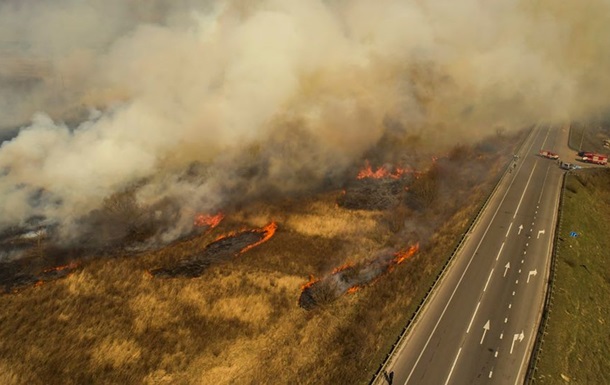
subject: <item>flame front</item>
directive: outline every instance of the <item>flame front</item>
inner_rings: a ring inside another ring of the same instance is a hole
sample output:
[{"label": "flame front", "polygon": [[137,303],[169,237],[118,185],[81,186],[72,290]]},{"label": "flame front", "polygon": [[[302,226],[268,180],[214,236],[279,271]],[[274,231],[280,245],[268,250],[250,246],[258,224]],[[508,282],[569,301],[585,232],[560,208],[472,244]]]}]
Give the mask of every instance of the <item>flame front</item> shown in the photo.
[{"label": "flame front", "polygon": [[194,222],[194,226],[199,227],[207,226],[211,229],[216,227],[224,219],[224,215],[222,212],[218,212],[216,215],[202,214],[198,214],[195,218]]},{"label": "flame front", "polygon": [[68,270],[66,269],[72,270],[78,267],[78,263],[74,262],[71,263],[66,265],[64,265],[58,266],[45,269],[45,270],[42,271],[46,273],[55,271],[59,271]]},{"label": "flame front", "polygon": [[394,171],[392,172],[384,167],[378,167],[375,171],[367,160],[364,168],[360,170],[357,176],[357,179],[363,179],[367,178],[378,179],[387,178],[398,179],[407,174],[414,173],[414,170],[407,168],[400,168],[396,167]]},{"label": "flame front", "polygon": [[356,263],[347,263],[333,269],[331,273],[320,279],[315,279],[310,275],[310,281],[301,286],[301,294],[299,298],[299,305],[305,309],[309,310],[332,301],[344,294],[352,294],[360,290],[366,286],[371,285],[376,281],[384,274],[392,272],[398,264],[400,264],[414,255],[419,249],[419,242],[403,250],[393,252],[385,251],[378,253],[376,257],[367,261]]},{"label": "flame front", "polygon": [[419,249],[419,243],[417,243],[411,246],[406,250],[395,253],[394,264],[399,264],[403,262],[407,259],[413,256]]},{"label": "flame front", "polygon": [[352,263],[347,263],[343,265],[335,268],[334,268],[331,274],[337,274],[345,270],[354,266],[354,264]]},{"label": "flame front", "polygon": [[314,284],[319,281],[319,280],[314,277],[314,275],[310,275],[309,277],[309,281],[302,285],[301,287],[301,291],[302,291],[310,287]]},{"label": "flame front", "polygon": [[240,254],[245,252],[269,240],[275,233],[277,229],[277,225],[275,222],[271,222],[271,223],[264,227],[260,229],[252,230],[254,232],[258,232],[263,234],[263,238],[259,241],[255,243],[249,245],[243,248],[240,252]]},{"label": "flame front", "polygon": [[351,287],[347,290],[347,294],[352,294],[356,292],[360,289],[360,286],[356,285],[356,286]]},{"label": "flame front", "polygon": [[233,232],[219,236],[216,240],[206,245],[201,251],[193,253],[190,257],[181,261],[177,264],[168,268],[163,267],[150,270],[147,274],[154,277],[168,278],[179,277],[195,278],[200,277],[207,268],[214,264],[229,260],[267,241],[275,234],[277,227],[276,222],[272,222],[261,228],[249,229]]}]

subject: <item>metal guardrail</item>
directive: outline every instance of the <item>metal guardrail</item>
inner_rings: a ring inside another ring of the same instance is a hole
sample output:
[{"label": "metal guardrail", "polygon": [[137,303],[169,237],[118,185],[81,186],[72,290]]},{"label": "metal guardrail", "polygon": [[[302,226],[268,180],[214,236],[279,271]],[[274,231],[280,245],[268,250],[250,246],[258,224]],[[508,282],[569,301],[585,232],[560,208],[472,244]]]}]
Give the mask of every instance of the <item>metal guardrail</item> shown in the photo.
[{"label": "metal guardrail", "polygon": [[[478,223],[482,214],[504,179],[512,170],[513,159],[506,164],[504,171],[498,179],[493,189],[480,207],[477,213],[470,223],[466,230],[462,235],[458,243],[438,274],[433,283],[429,288],[424,297],[417,306],[416,310],[409,319],[406,326],[404,327],[396,341],[382,363],[369,383],[369,385],[373,385],[378,382],[384,373],[386,368],[394,356],[397,350],[402,344],[408,333],[419,316],[421,311],[440,281],[441,281],[449,267],[453,262],[457,254],[461,249],[467,237]],[[525,137],[519,145],[517,152],[521,152],[523,145],[534,131],[532,126],[532,131]]]}]

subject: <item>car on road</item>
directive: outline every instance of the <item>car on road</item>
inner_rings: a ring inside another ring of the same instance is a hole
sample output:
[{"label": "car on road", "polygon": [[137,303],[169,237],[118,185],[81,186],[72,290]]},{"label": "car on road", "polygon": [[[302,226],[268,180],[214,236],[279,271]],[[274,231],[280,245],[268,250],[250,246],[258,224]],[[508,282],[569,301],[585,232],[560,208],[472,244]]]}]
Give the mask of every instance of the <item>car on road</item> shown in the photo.
[{"label": "car on road", "polygon": [[561,162],[560,166],[562,169],[569,170],[575,170],[582,169],[582,167],[578,165],[571,163],[565,162]]}]

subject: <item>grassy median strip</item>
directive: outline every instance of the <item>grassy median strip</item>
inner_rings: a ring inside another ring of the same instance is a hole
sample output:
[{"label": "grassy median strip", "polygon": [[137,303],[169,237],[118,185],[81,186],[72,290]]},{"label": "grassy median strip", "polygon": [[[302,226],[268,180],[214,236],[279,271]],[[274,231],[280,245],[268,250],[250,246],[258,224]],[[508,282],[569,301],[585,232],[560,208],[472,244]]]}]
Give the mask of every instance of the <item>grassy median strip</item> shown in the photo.
[{"label": "grassy median strip", "polygon": [[610,169],[597,169],[595,170],[582,170],[567,176],[561,226],[558,243],[553,299],[551,303],[551,311],[536,373],[534,377],[534,383],[543,384],[573,383],[578,384],[610,384],[610,296],[610,229],[607,222],[610,217]]}]

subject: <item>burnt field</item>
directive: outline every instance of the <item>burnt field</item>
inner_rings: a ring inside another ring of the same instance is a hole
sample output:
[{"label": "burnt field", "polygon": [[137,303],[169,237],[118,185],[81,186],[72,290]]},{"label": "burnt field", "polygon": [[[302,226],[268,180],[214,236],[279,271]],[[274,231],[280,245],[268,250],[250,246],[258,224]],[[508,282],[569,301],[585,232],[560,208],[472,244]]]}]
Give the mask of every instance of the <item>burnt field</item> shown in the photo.
[{"label": "burnt field", "polygon": [[[368,383],[388,350],[471,220],[505,168],[524,133],[513,136],[495,135],[473,146],[459,145],[444,153],[408,155],[409,148],[368,157],[347,171],[343,182],[308,194],[260,197],[229,208],[218,216],[213,213],[195,217],[192,233],[166,245],[143,242],[162,222],[146,222],[151,216],[124,215],[129,205],[114,204],[111,218],[132,231],[116,245],[73,248],[53,244],[52,227],[15,228],[0,239],[4,260],[0,273],[0,280],[5,294],[0,297],[0,384],[151,384]],[[114,239],[111,230],[107,229],[99,235]],[[133,227],[125,218],[133,218]]]}]

